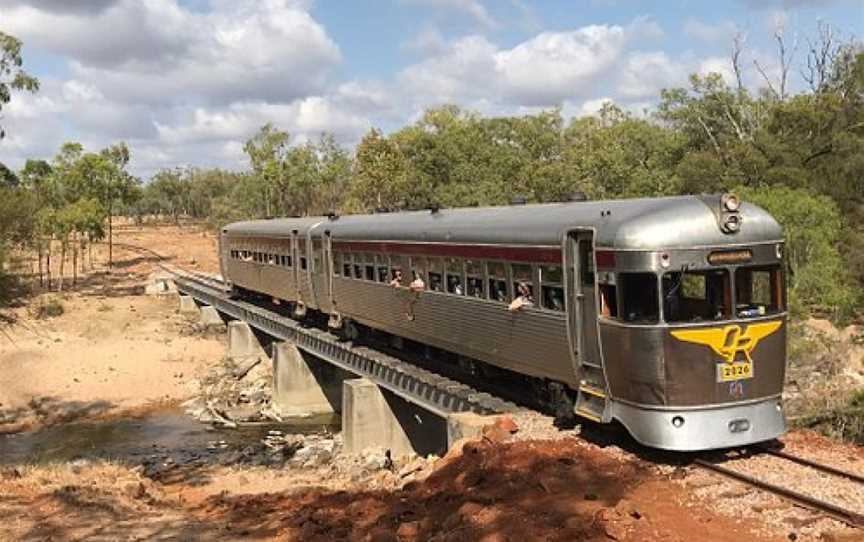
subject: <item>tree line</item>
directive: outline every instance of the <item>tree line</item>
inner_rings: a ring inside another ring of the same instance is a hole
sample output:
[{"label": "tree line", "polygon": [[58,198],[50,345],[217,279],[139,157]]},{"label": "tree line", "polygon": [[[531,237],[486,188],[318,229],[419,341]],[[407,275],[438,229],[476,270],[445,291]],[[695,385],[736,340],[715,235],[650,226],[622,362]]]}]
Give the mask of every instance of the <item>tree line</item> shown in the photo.
[{"label": "tree line", "polygon": [[[791,57],[779,38],[780,76],[773,81],[763,69],[764,87],[756,92],[743,85],[740,42],[736,40],[731,59],[735,80],[729,83],[718,74],[692,75],[686,87],[663,90],[655,109],[636,115],[607,102],[596,115],[567,118],[557,109],[524,116],[488,117],[451,105],[427,110],[417,121],[390,133],[372,128],[352,151],[341,147],[329,133],[313,141],[295,142],[288,133],[271,124],[264,125],[244,146],[250,165],[245,171],[194,168],[162,170],[141,185],[124,172],[129,157],[118,159],[116,146],[97,153],[77,153],[67,158],[63,149],[51,163],[39,163],[46,176],[66,187],[58,200],[37,196],[31,203],[35,218],[47,204],[56,216],[67,205],[90,201],[88,211],[70,210],[61,227],[45,226],[40,231],[57,239],[75,232],[72,238],[99,239],[102,233],[69,217],[89,212],[118,212],[144,221],[148,216],[200,218],[215,226],[239,219],[365,212],[384,212],[433,206],[452,207],[506,204],[518,198],[529,202],[564,201],[578,192],[592,199],[640,197],[734,191],[774,213],[787,230],[791,306],[799,314],[817,311],[848,319],[861,303],[864,286],[864,49],[858,41],[839,43],[829,27],[821,26],[799,67],[805,90],[790,92]],[[19,173],[7,172],[20,183],[1,199],[23,198],[22,192],[38,193],[27,166]],[[28,234],[2,231],[7,244],[24,242]]]}]

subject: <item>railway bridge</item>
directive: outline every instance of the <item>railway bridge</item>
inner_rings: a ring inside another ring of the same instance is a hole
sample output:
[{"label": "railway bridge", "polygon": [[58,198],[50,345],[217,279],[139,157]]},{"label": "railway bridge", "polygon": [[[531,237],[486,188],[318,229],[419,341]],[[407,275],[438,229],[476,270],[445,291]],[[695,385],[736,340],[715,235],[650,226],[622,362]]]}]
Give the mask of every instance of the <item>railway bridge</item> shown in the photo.
[{"label": "railway bridge", "polygon": [[345,341],[321,329],[304,325],[300,322],[244,300],[231,299],[221,278],[165,265],[148,287],[148,293],[179,295],[180,311],[186,314],[199,316],[204,324],[227,324],[229,357],[267,356],[274,365],[273,400],[276,407],[287,416],[340,412],[345,449],[349,453],[358,453],[367,448],[380,447],[388,450],[396,457],[410,453],[442,455],[457,440],[479,434],[483,428],[494,423],[496,415],[518,410],[515,404],[377,350]]}]

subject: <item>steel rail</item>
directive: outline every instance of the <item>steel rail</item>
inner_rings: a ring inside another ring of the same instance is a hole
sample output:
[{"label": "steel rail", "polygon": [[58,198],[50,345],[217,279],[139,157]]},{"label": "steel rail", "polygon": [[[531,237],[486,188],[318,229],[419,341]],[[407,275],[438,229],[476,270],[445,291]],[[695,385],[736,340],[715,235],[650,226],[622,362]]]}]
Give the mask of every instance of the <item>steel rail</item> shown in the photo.
[{"label": "steel rail", "polygon": [[763,447],[759,450],[764,453],[778,457],[808,467],[821,471],[825,473],[845,478],[864,485],[864,477],[855,473],[842,470],[832,466],[826,465],[779,450],[771,448]]},{"label": "steel rail", "polygon": [[815,498],[785,487],[779,486],[733,470],[700,458],[696,458],[693,463],[706,469],[766,491],[804,507],[824,514],[855,528],[864,528],[864,515]]},{"label": "steel rail", "polygon": [[516,411],[518,406],[487,393],[478,391],[464,384],[369,348],[356,346],[320,329],[305,327],[295,320],[242,300],[230,299],[224,288],[224,283],[214,278],[206,278],[193,273],[161,266],[172,275],[177,290],[233,318],[244,321],[253,327],[275,338],[292,342],[300,349],[358,376],[365,377],[402,398],[440,416],[458,412],[474,412],[480,414],[491,414]]}]

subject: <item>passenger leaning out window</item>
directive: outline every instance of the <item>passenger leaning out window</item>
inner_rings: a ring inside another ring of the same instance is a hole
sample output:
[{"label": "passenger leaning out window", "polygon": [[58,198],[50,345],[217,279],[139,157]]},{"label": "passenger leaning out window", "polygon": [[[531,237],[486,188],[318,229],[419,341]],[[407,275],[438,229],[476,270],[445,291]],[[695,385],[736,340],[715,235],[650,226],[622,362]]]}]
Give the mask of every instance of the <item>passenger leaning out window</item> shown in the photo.
[{"label": "passenger leaning out window", "polygon": [[397,268],[393,272],[393,278],[390,282],[389,285],[393,287],[401,287],[403,279],[403,275],[402,270]]},{"label": "passenger leaning out window", "polygon": [[532,306],[534,303],[533,297],[530,286],[525,282],[518,282],[517,287],[516,296],[509,306],[509,310],[513,312],[521,310],[524,306]]},{"label": "passenger leaning out window", "polygon": [[425,283],[423,280],[421,275],[416,272],[413,272],[413,279],[409,286],[412,291],[419,292],[425,290]]}]

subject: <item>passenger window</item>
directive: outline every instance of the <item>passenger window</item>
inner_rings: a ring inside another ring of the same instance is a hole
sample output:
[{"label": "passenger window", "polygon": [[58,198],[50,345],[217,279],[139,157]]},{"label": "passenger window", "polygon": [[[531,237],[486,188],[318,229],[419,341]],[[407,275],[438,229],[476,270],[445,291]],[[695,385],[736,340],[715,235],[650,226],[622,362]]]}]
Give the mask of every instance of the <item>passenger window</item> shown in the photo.
[{"label": "passenger window", "polygon": [[746,267],[738,268],[735,273],[736,315],[740,318],[745,318],[778,313],[784,310],[782,270],[778,264],[774,266],[754,267]]},{"label": "passenger window", "polygon": [[343,276],[346,278],[352,278],[352,257],[351,253],[346,253],[342,255],[342,262]]},{"label": "passenger window", "polygon": [[620,273],[618,277],[618,283],[621,289],[621,317],[625,322],[642,323],[656,323],[659,319],[659,309],[657,285],[657,276],[652,273]]},{"label": "passenger window", "polygon": [[342,253],[333,253],[333,276],[340,276],[342,273]]},{"label": "passenger window", "polygon": [[671,272],[663,275],[663,301],[665,319],[669,322],[692,322],[728,319],[731,315],[731,290],[728,270],[719,270],[699,271]]},{"label": "passenger window", "polygon": [[558,311],[565,311],[562,275],[562,271],[560,266],[543,266],[539,268],[542,297],[541,302],[543,308]]},{"label": "passenger window", "polygon": [[370,253],[366,253],[362,255],[364,264],[363,268],[364,272],[362,276],[365,280],[370,281],[375,281],[375,255]]},{"label": "passenger window", "polygon": [[359,279],[363,279],[364,275],[362,261],[363,263],[363,255],[359,253],[353,253],[353,268],[354,272],[353,274],[354,278]]},{"label": "passenger window", "polygon": [[511,300],[507,290],[507,284],[506,265],[499,262],[488,262],[487,266],[489,279],[488,278],[489,288],[489,299],[500,302],[509,303]]},{"label": "passenger window", "polygon": [[305,257],[301,257],[300,260],[300,266],[302,270],[306,270],[307,268],[307,258]]},{"label": "passenger window", "polygon": [[389,282],[390,269],[389,264],[389,256],[385,255],[376,255],[377,269],[377,282],[385,283]]},{"label": "passenger window", "polygon": [[527,287],[527,301],[534,302],[535,291],[533,281],[533,274],[531,265],[523,264],[512,264],[513,282],[513,287],[514,295],[518,297],[520,290],[520,285]]},{"label": "passenger window", "polygon": [[461,259],[449,258],[446,261],[447,283],[447,292],[457,295],[464,295],[463,276],[463,262]]},{"label": "passenger window", "polygon": [[442,292],[444,291],[443,284],[442,259],[433,258],[429,260],[429,288],[431,291]]},{"label": "passenger window", "polygon": [[480,298],[486,298],[485,291],[485,275],[484,262],[472,260],[466,260],[465,264],[467,277],[467,295],[471,297]]},{"label": "passenger window", "polygon": [[579,243],[579,254],[581,282],[584,285],[594,285],[595,280],[594,273],[594,257],[592,243],[590,240],[581,240]]}]

